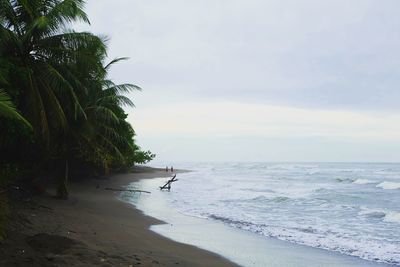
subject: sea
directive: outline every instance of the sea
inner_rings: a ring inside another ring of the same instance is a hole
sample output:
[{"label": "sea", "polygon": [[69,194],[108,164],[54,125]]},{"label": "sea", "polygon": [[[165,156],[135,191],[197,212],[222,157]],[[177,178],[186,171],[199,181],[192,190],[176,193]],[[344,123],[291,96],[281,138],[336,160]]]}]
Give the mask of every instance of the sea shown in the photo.
[{"label": "sea", "polygon": [[[173,184],[170,192],[163,192],[161,197],[166,204],[167,209],[176,211],[181,215],[199,218],[205,221],[216,222],[227,227],[251,233],[265,239],[272,239],[333,252],[373,262],[400,266],[400,164],[394,163],[304,163],[222,162],[220,163],[175,163],[173,168],[191,170],[177,175],[178,181]],[[161,179],[151,186],[161,185],[165,178]],[[137,184],[131,186],[137,188]]]}]

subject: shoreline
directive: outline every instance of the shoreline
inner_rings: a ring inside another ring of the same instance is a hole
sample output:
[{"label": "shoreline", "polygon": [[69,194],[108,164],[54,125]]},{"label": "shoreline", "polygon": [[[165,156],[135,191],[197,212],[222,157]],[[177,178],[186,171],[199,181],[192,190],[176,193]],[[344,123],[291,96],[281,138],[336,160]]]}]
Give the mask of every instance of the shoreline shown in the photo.
[{"label": "shoreline", "polygon": [[163,224],[164,222],[148,216],[130,204],[118,199],[118,192],[103,190],[107,187],[121,188],[139,180],[163,177],[168,177],[172,174],[164,170],[145,167],[138,167],[134,172],[126,174],[117,174],[105,179],[89,179],[76,183],[72,183],[70,187],[71,194],[69,199],[65,201],[55,199],[49,195],[36,196],[29,200],[22,200],[11,207],[11,220],[8,226],[9,237],[0,244],[0,265],[6,266],[82,266],[238,266],[221,256],[194,246],[179,243],[158,234],[150,230],[150,226]]},{"label": "shoreline", "polygon": [[[167,195],[155,190],[151,197],[135,198],[125,197],[124,200],[134,205],[148,215],[166,222],[168,224],[152,225],[151,230],[175,241],[196,246],[205,250],[214,252],[242,266],[257,266],[314,267],[322,267],[320,266],[333,267],[350,266],[357,267],[388,267],[392,265],[375,261],[371,261],[354,256],[348,255],[335,251],[323,249],[278,239],[257,234],[253,232],[228,226],[220,221],[209,220],[199,217],[181,214],[167,201]],[[150,190],[163,182],[163,179],[151,179],[147,180],[142,180],[134,185],[135,188],[142,190]],[[185,179],[182,175],[180,179]]]}]

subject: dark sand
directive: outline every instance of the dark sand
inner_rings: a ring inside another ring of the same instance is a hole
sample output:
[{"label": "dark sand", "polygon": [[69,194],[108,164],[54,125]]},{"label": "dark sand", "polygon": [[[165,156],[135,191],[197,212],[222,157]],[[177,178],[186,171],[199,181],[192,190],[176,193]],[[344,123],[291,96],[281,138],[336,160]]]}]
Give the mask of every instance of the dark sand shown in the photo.
[{"label": "dark sand", "polygon": [[131,174],[117,175],[107,179],[90,179],[78,184],[72,183],[70,187],[71,194],[70,199],[65,201],[55,199],[50,194],[23,199],[11,205],[11,221],[8,227],[8,238],[0,244],[0,266],[137,266],[237,266],[219,256],[192,246],[181,244],[165,238],[148,230],[150,225],[163,223],[155,219],[144,215],[132,206],[117,199],[118,192],[103,190],[107,187],[119,188],[132,182],[142,179],[166,176],[165,170],[142,168]]}]

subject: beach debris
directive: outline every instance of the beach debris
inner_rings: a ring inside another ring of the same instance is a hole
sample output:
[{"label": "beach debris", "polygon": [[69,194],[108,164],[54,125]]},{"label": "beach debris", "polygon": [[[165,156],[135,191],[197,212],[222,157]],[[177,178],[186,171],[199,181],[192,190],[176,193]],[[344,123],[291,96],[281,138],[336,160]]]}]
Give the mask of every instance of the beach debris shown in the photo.
[{"label": "beach debris", "polygon": [[137,193],[135,192],[142,193],[146,193],[151,194],[151,192],[147,191],[132,189],[126,189],[110,188],[105,188],[105,190],[114,191],[119,191],[126,192]]},{"label": "beach debris", "polygon": [[176,179],[176,174],[162,186],[160,186],[160,190],[166,190],[170,191],[171,188],[171,184],[174,182],[178,181],[178,179]]}]

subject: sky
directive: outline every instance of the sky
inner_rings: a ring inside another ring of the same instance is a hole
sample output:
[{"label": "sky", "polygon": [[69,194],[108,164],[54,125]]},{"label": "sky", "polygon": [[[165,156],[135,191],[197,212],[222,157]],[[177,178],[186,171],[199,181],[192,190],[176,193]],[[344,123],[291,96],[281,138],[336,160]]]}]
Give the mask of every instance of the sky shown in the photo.
[{"label": "sky", "polygon": [[130,94],[136,108],[127,108],[129,120],[136,130],[138,144],[157,154],[156,162],[167,164],[178,161],[360,161],[400,162],[400,30],[400,1],[394,0],[137,0],[89,0],[86,9],[91,22],[90,26],[78,25],[77,30],[86,30],[108,36],[109,58],[126,57],[131,59],[114,66],[109,76],[119,83],[134,83],[144,90]]}]

